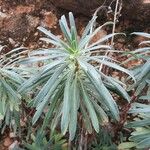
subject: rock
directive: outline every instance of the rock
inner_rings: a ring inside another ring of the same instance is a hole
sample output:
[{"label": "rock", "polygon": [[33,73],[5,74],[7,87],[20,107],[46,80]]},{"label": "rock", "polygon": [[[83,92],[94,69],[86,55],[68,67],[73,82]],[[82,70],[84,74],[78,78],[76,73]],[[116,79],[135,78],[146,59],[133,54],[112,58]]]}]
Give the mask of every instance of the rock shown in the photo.
[{"label": "rock", "polygon": [[38,17],[33,16],[31,15],[27,15],[26,17],[28,22],[28,26],[27,31],[28,32],[34,31],[37,26],[38,26],[40,22],[40,18]]},{"label": "rock", "polygon": [[22,14],[24,13],[28,14],[34,11],[35,9],[35,5],[23,6],[25,5],[18,5],[15,9],[14,11],[14,9],[12,10],[13,14],[17,14],[15,15],[20,14]]},{"label": "rock", "polygon": [[6,18],[7,16],[7,14],[2,12],[0,12],[0,18]]},{"label": "rock", "polygon": [[14,132],[10,132],[9,135],[10,138],[14,138],[17,137],[15,133]]},{"label": "rock", "polygon": [[57,21],[57,18],[55,14],[50,11],[51,12],[44,12],[43,17],[44,15],[43,19],[44,18],[41,23],[41,26],[47,27],[51,29],[52,28],[56,25]]},{"label": "rock", "polygon": [[73,0],[75,1],[69,0],[49,0],[57,7],[62,8],[73,12],[76,13],[85,14],[83,15],[89,16],[93,14],[93,10],[94,10],[100,6],[103,2],[103,0],[98,1],[96,0],[90,1],[92,0]]},{"label": "rock", "polygon": [[[2,41],[1,45],[7,45],[8,49],[8,51],[14,48],[14,47],[23,45],[28,47],[29,44],[34,42],[38,39],[40,35],[37,34],[37,27],[40,25],[44,26],[48,28],[54,28],[57,23],[57,19],[56,15],[51,11],[53,10],[54,12],[53,6],[46,0],[41,0],[43,1],[38,0],[32,1],[34,0],[16,0],[12,2],[12,0],[0,0],[0,41]],[[37,46],[37,41],[36,44]]]},{"label": "rock", "polygon": [[22,41],[24,37],[28,37],[30,33],[31,32],[35,30],[35,29],[39,24],[39,17],[35,17],[31,15],[19,14],[17,15],[13,15],[9,18],[6,18],[2,20],[0,20],[0,27],[1,29],[0,40],[4,39],[4,37],[8,37],[10,44],[14,45],[16,40],[18,43],[20,40],[20,42]]},{"label": "rock", "polygon": [[25,15],[14,15],[9,18],[4,19],[2,20],[3,24],[1,28],[1,33],[0,38],[1,40],[3,36],[9,37],[15,39],[15,40],[21,38],[25,36],[27,29],[27,27],[28,23],[26,17],[25,19]]},{"label": "rock", "polygon": [[11,44],[11,45],[15,46],[16,42],[11,38],[8,38],[8,39]]},{"label": "rock", "polygon": [[[121,15],[122,15],[119,19],[119,21],[129,20],[133,23],[132,26],[132,27],[136,28],[135,27],[139,30],[146,26],[150,26],[149,17],[150,19],[150,3],[146,2],[149,0],[127,0],[122,0],[122,5]],[[101,6],[102,6],[103,2],[105,1],[105,6],[110,6],[108,5],[112,4],[111,7],[114,15],[115,3],[117,1],[104,0],[74,0],[76,1],[68,0],[48,0],[53,3],[53,5],[59,8],[65,9],[69,11],[71,11],[75,14],[81,14],[85,16],[92,16],[95,10]],[[109,7],[105,7],[105,8],[100,10],[98,14],[99,18],[97,18],[103,22],[105,22],[108,20],[107,13],[109,11]],[[140,25],[139,23],[140,21]],[[120,2],[121,0],[119,1]],[[130,15],[131,14],[133,15]],[[112,17],[113,19],[113,16]]]}]

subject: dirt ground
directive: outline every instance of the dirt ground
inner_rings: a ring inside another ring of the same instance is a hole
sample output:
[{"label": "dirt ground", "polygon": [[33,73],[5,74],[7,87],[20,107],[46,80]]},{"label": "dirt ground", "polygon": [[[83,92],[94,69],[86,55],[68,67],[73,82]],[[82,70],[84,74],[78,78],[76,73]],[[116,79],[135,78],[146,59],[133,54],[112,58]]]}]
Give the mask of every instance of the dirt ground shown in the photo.
[{"label": "dirt ground", "polygon": [[[46,28],[51,30],[55,34],[61,36],[61,34],[58,23],[59,18],[63,14],[67,14],[69,10],[65,10],[60,8],[56,8],[50,1],[46,0],[34,0],[36,1],[30,0],[0,0],[0,46],[5,46],[5,51],[9,51],[17,47],[24,46],[32,50],[36,49],[40,47],[47,47],[48,45],[41,43],[39,39],[42,35],[37,29],[38,26],[42,26]],[[148,23],[150,21],[146,20],[141,24],[140,19],[131,20],[127,20],[128,16],[125,18],[120,18],[119,22],[116,29],[117,32],[125,32],[128,34],[134,31],[141,31],[150,32],[150,27]],[[124,50],[135,47],[143,40],[141,37],[131,38],[124,38],[126,37],[117,39],[115,46],[118,49]],[[85,16],[79,13],[75,14],[75,20],[80,34],[89,20],[91,16]],[[8,145],[12,144],[12,140],[8,136],[0,138],[0,150],[8,149]],[[110,30],[101,30],[95,38],[99,38],[107,34]],[[103,23],[100,19],[99,24]],[[133,65],[138,62],[133,62],[132,66]],[[129,15],[131,14],[126,14]],[[115,71],[114,74],[115,76]]]},{"label": "dirt ground", "polygon": [[[68,11],[58,8],[55,7],[50,1],[46,0],[41,0],[43,1],[38,0],[32,1],[34,0],[0,0],[0,45],[4,46],[5,44],[6,48],[6,51],[10,51],[12,49],[16,47],[23,46],[27,47],[31,49],[35,49],[42,46],[42,43],[38,40],[41,35],[37,30],[37,26],[42,26],[51,30],[54,34],[58,34],[59,35],[61,34],[59,28],[58,24],[58,20],[62,14],[67,14]],[[126,14],[124,14],[124,17],[121,17],[117,26],[118,33],[119,32],[125,32],[130,33],[130,32],[138,30],[148,32],[149,30],[147,22],[147,20],[145,20],[145,27],[143,21],[141,24],[137,16],[135,20],[129,20],[125,18]],[[82,14],[76,14],[76,21],[79,32],[83,30],[83,28],[92,16],[87,17]],[[140,40],[136,38],[135,43],[136,45],[138,41]],[[107,19],[111,20],[110,15]],[[103,21],[98,22],[101,24]]]}]

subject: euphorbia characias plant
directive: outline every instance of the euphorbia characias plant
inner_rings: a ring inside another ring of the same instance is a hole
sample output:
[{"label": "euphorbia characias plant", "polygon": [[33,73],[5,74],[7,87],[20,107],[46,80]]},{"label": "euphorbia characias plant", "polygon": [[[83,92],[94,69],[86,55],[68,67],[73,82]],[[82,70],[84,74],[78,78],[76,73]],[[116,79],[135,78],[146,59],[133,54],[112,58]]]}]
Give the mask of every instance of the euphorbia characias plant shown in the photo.
[{"label": "euphorbia characias plant", "polygon": [[134,87],[135,91],[135,93],[134,94],[137,100],[133,103],[132,104],[130,109],[128,113],[131,115],[132,114],[134,114],[134,121],[129,120],[131,121],[126,125],[126,127],[134,129],[129,138],[129,140],[131,142],[124,142],[119,145],[119,147],[120,149],[133,148],[133,147],[137,149],[148,149],[150,146],[150,115],[149,117],[150,109],[150,54],[150,34],[141,32],[135,32],[131,34],[145,37],[147,40],[140,43],[141,46],[142,44],[142,47],[135,50],[131,52],[132,56],[127,60],[131,60],[138,59],[142,60],[141,64],[138,65],[132,68],[132,70],[136,80],[136,83],[131,86],[131,91]]},{"label": "euphorbia characias plant", "polygon": [[[48,37],[40,39],[54,45],[54,47],[45,49],[34,50],[33,52],[29,53],[29,57],[25,59],[20,61],[20,63],[31,63],[39,61],[44,63],[39,69],[38,74],[35,74],[26,82],[19,88],[19,92],[26,92],[30,90],[33,90],[38,87],[38,91],[33,101],[33,106],[36,107],[36,111],[33,117],[33,124],[35,124],[38,120],[44,111],[47,110],[45,114],[44,120],[42,128],[43,129],[47,126],[51,126],[52,132],[61,121],[61,130],[64,135],[69,130],[70,140],[73,140],[77,129],[78,116],[81,116],[85,129],[88,133],[92,133],[94,128],[95,132],[99,132],[99,124],[103,125],[108,123],[109,117],[115,120],[119,120],[119,110],[117,105],[114,99],[111,94],[111,91],[113,91],[120,95],[129,102],[130,98],[125,90],[122,86],[122,82],[110,76],[106,75],[97,67],[101,64],[103,64],[120,71],[124,72],[134,78],[130,72],[126,69],[122,67],[118,64],[111,58],[105,55],[104,52],[110,51],[111,52],[119,52],[114,50],[113,50],[111,46],[103,44],[103,43],[116,34],[110,34],[100,39],[93,43],[91,43],[92,38],[101,30],[103,26],[111,24],[111,22],[106,23],[103,25],[94,29],[94,27],[97,16],[95,14],[91,19],[85,29],[80,38],[78,38],[74,17],[70,11],[69,16],[69,22],[68,24],[64,14],[59,21],[60,27],[62,32],[64,36],[64,40],[60,39],[49,31],[42,27],[37,28]],[[95,55],[96,51],[102,54],[100,55]]]},{"label": "euphorbia characias plant", "polygon": [[14,132],[16,132],[17,128],[20,124],[20,109],[19,109],[21,102],[21,96],[18,92],[17,90],[20,85],[24,82],[24,79],[19,72],[18,69],[15,64],[21,58],[25,56],[20,56],[26,52],[26,49],[21,48],[17,48],[7,53],[4,53],[2,48],[0,51],[0,86],[0,126],[2,129],[1,131],[3,132],[6,126],[10,126],[9,127],[14,129]]}]

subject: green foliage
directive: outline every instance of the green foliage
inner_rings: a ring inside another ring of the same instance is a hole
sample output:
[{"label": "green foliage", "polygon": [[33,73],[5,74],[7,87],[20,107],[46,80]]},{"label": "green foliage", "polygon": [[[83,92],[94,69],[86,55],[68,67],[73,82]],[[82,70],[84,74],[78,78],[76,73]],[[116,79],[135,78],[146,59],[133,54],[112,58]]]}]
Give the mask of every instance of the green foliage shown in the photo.
[{"label": "green foliage", "polygon": [[[140,149],[145,148],[149,148],[150,146],[150,115],[149,117],[150,110],[150,106],[148,107],[147,105],[141,104],[137,104],[140,109],[142,109],[143,112],[141,113],[139,112],[138,118],[136,118],[137,120],[128,124],[127,127],[131,127],[135,129],[135,131],[131,133],[131,135],[129,139],[129,140],[134,142],[136,144],[135,146]],[[138,107],[137,111],[138,113],[138,110],[139,108]],[[141,105],[143,106],[140,107],[140,106]]]},{"label": "green foliage", "polygon": [[[150,55],[149,57],[150,50],[150,46],[145,46],[147,47],[140,48],[134,51],[134,55],[135,53],[137,57],[143,59],[144,63],[139,66],[132,71],[134,71],[134,75],[137,81],[135,85],[134,85],[136,88],[136,95],[143,95],[139,98],[141,99],[145,99],[146,100],[150,99]],[[150,39],[150,34],[144,33],[135,33],[133,34],[140,35],[146,37]],[[140,44],[148,44],[150,41],[145,41]],[[145,87],[147,87],[146,91],[148,92],[146,93],[141,92],[143,91]],[[141,94],[146,94],[144,95]]]},{"label": "green foliage", "polygon": [[66,149],[67,144],[65,139],[62,138],[64,137],[60,134],[56,133],[50,137],[49,136],[49,140],[47,140],[46,135],[45,137],[44,133],[38,132],[36,136],[35,137],[32,133],[31,137],[32,135],[32,141],[34,141],[30,144],[28,143],[24,143],[24,146],[29,150],[49,150],[47,149],[56,150],[66,150],[67,148]]},{"label": "green foliage", "polygon": [[[149,117],[150,109],[150,85],[150,54],[149,56],[150,50],[150,45],[149,47],[150,41],[145,41],[140,44],[148,44],[148,46],[140,48],[134,51],[133,54],[136,54],[137,58],[143,59],[143,64],[140,65],[133,69],[133,72],[137,82],[131,87],[135,87],[136,91],[135,92],[136,96],[139,97],[138,102],[136,102],[132,104],[132,107],[129,112],[130,113],[136,114],[135,121],[129,123],[126,127],[131,128],[133,128],[135,131],[132,132],[130,138],[128,139],[132,142],[127,142],[123,143],[118,147],[123,148],[130,148],[135,147],[138,149],[150,148],[150,115]],[[134,34],[143,36],[147,38],[150,38],[150,34],[138,32],[136,33],[132,33]],[[145,102],[145,104],[142,103]]]},{"label": "green foliage", "polygon": [[[106,23],[98,28],[94,29],[96,18],[95,14],[89,22],[84,31],[81,38],[78,37],[75,24],[74,18],[72,14],[73,13],[69,13],[69,25],[67,22],[65,16],[62,16],[59,22],[61,30],[64,36],[65,41],[61,39],[54,35],[49,31],[41,27],[37,28],[49,37],[40,39],[51,44],[55,47],[53,48],[43,49],[32,51],[34,52],[29,53],[29,57],[20,61],[21,64],[26,64],[30,63],[43,62],[43,67],[38,68],[39,72],[33,75],[28,81],[23,83],[19,89],[19,93],[26,93],[27,91],[36,90],[36,96],[33,101],[33,107],[36,107],[36,112],[33,117],[33,124],[35,124],[42,115],[46,111],[43,124],[42,129],[50,125],[52,132],[60,121],[61,126],[61,130],[63,135],[67,132],[69,127],[70,140],[73,140],[76,132],[77,124],[78,120],[78,116],[81,115],[85,127],[88,133],[93,133],[93,127],[96,132],[99,132],[99,124],[103,125],[108,123],[108,117],[114,120],[119,120],[119,112],[118,107],[116,103],[111,94],[111,91],[115,92],[123,98],[129,102],[130,98],[122,86],[123,83],[114,78],[106,75],[99,69],[100,63],[120,71],[124,72],[129,75],[134,79],[133,75],[126,69],[122,67],[118,64],[111,58],[105,55],[104,52],[119,52],[114,50],[113,50],[111,46],[105,45],[103,43],[116,34],[111,34],[104,37],[100,39],[93,43],[91,43],[92,38],[101,30],[103,26],[111,24],[110,22]],[[99,55],[96,54],[97,50],[101,54]]]},{"label": "green foliage", "polygon": [[113,139],[111,131],[110,133],[106,127],[106,129],[102,127],[101,126],[100,132],[95,136],[95,140],[93,140],[92,145],[91,144],[90,149],[95,150],[117,150],[117,146],[113,143],[112,139]]},{"label": "green foliage", "polygon": [[[94,37],[104,26],[112,24],[110,21],[99,27],[95,28],[96,14],[91,19],[83,32],[81,37],[78,36],[74,18],[72,13],[69,13],[69,22],[68,24],[64,14],[59,21],[60,27],[64,37],[63,39],[59,38],[43,27],[39,27],[37,28],[47,36],[40,39],[52,45],[52,48],[34,50],[27,54],[29,55],[25,59],[26,49],[18,48],[11,51],[3,55],[0,48],[0,124],[1,132],[3,132],[6,126],[12,127],[15,133],[20,127],[21,116],[23,111],[21,96],[25,98],[25,108],[28,105],[31,110],[29,114],[29,121],[25,128],[28,128],[26,141],[22,145],[27,149],[31,150],[52,149],[67,149],[68,145],[63,137],[68,131],[67,138],[69,135],[69,140],[70,144],[74,145],[74,142],[70,142],[74,139],[78,140],[78,136],[75,138],[76,132],[83,130],[85,135],[92,134],[95,136],[93,142],[87,144],[93,149],[103,150],[108,149],[117,149],[116,145],[112,142],[113,134],[104,129],[103,126],[108,127],[109,120],[114,121],[122,121],[119,114],[119,107],[113,97],[112,93],[118,94],[123,99],[130,103],[130,97],[126,91],[125,84],[115,78],[103,73],[102,68],[103,65],[125,73],[135,81],[129,88],[131,90],[135,90],[134,96],[138,98],[137,101],[131,104],[131,108],[128,113],[134,118],[124,127],[133,130],[128,142],[124,142],[119,145],[119,149],[131,149],[129,148],[144,149],[150,147],[150,104],[150,45],[150,40],[143,41],[140,45],[143,47],[139,48],[132,52],[128,52],[133,56],[127,60],[140,59],[143,63],[135,67],[130,71],[124,68],[116,61],[105,54],[108,52],[114,52],[119,53],[120,51],[112,49],[114,48],[106,44],[106,41],[119,33],[110,34],[92,43]],[[143,36],[146,38],[150,38],[150,34],[138,32],[132,34]],[[28,100],[25,96],[33,92],[35,96],[33,100]],[[36,126],[36,130],[42,128],[34,135],[34,126],[30,127],[32,115],[33,115],[32,124]],[[61,130],[62,135],[54,132],[59,125]],[[33,64],[39,63],[40,61],[41,67]],[[22,149],[16,145],[15,149]],[[28,142],[28,138],[33,141],[32,142]],[[34,113],[34,107],[37,111]],[[111,127],[115,130],[113,124]],[[41,125],[40,119],[43,121]],[[37,123],[39,120],[39,126]],[[31,138],[29,136],[31,132]]]},{"label": "green foliage", "polygon": [[13,50],[12,51],[5,54],[2,54],[2,49],[0,52],[1,53],[0,60],[0,122],[2,129],[1,131],[2,133],[5,128],[7,124],[9,127],[14,129],[15,132],[20,123],[20,114],[19,109],[21,102],[21,96],[17,91],[18,88],[24,81],[23,77],[18,73],[18,70],[16,66],[15,68],[15,64],[19,58],[20,54],[24,53],[23,49],[22,48],[18,48]]},{"label": "green foliage", "polygon": [[125,142],[120,144],[119,147],[121,149],[128,149],[134,147],[136,147],[138,149],[142,149],[149,148],[150,146],[150,115],[149,117],[150,110],[150,106],[148,105],[137,103],[136,102],[133,106],[133,107],[130,112],[130,113],[134,112],[135,114],[139,114],[138,115],[135,119],[135,121],[129,123],[126,127],[131,128],[135,129],[134,130],[131,134],[130,138],[128,139],[132,142]]}]

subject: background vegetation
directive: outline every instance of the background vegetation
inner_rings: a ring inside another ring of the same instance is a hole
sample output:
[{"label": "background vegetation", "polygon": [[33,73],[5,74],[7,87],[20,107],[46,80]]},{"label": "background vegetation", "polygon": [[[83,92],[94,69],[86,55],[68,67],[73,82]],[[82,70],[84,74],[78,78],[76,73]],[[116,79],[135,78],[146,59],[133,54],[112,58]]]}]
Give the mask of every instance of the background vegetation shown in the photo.
[{"label": "background vegetation", "polygon": [[[149,115],[150,109],[150,59],[149,55],[150,51],[150,34],[145,32],[134,32],[129,36],[143,37],[143,39],[135,49],[125,49],[119,48],[117,41],[126,36],[125,33],[116,32],[117,28],[117,23],[120,17],[122,8],[122,1],[116,0],[114,5],[105,6],[104,4],[93,13],[92,17],[84,28],[81,33],[78,30],[74,15],[70,12],[60,17],[59,22],[61,33],[60,37],[54,34],[49,30],[41,26],[37,28],[43,35],[39,38],[45,45],[40,48],[32,50],[28,48],[20,47],[7,52],[6,46],[1,46],[0,51],[0,128],[2,140],[9,149],[20,150],[28,149],[31,150],[66,149],[93,149],[97,150],[114,149],[146,149],[150,148],[150,119]],[[109,12],[106,14],[113,15],[113,19],[110,20],[101,25],[97,21],[99,13],[104,7],[108,7]],[[104,35],[100,37],[98,33],[103,33],[107,30]]]}]

